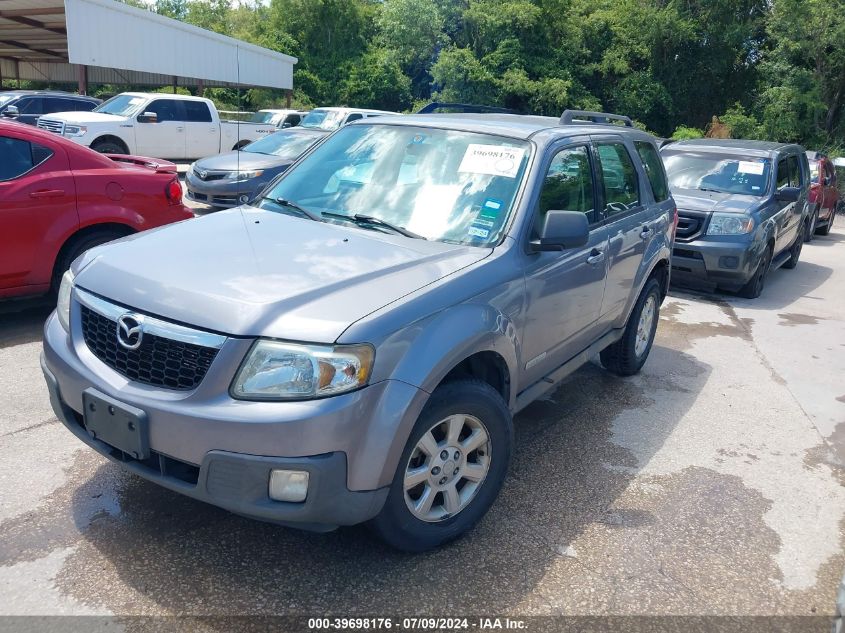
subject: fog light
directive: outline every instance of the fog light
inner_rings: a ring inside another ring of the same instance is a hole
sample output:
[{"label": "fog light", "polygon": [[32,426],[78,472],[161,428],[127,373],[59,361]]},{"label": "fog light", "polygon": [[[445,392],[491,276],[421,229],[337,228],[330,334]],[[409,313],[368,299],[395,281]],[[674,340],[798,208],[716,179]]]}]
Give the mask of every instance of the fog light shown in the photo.
[{"label": "fog light", "polygon": [[270,474],[269,485],[269,495],[271,499],[290,502],[301,502],[305,500],[307,495],[309,480],[309,473],[305,471],[281,470],[272,470]]},{"label": "fog light", "polygon": [[719,260],[719,267],[724,268],[732,269],[736,269],[739,265],[739,261],[738,257],[732,256],[722,256]]}]

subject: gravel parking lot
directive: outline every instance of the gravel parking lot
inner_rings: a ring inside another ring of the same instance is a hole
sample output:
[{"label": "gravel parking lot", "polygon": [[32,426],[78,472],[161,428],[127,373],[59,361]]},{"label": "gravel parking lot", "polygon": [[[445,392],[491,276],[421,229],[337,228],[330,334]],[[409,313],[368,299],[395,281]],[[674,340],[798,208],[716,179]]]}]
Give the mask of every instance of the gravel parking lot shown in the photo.
[{"label": "gravel parking lot", "polygon": [[254,522],[175,494],[127,474],[78,442],[53,416],[39,366],[41,326],[50,309],[36,304],[0,306],[0,490],[0,614],[435,614],[609,614],[832,615],[845,562],[842,523],[845,506],[845,233],[836,230],[806,247],[796,271],[774,271],[762,298],[750,301],[727,296],[673,292],[664,305],[657,340],[642,375],[620,381],[591,364],[577,372],[550,397],[532,405],[517,417],[515,457],[503,493],[489,514],[469,536],[436,552],[414,556],[389,551],[362,527],[312,534]]}]

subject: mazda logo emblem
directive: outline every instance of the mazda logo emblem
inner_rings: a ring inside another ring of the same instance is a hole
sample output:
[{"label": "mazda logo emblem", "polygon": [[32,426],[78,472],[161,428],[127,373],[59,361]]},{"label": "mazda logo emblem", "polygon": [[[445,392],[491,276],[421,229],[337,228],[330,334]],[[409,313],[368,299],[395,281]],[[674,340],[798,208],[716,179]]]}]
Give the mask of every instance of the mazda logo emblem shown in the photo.
[{"label": "mazda logo emblem", "polygon": [[143,317],[132,313],[125,313],[117,319],[117,339],[119,344],[123,347],[130,350],[134,350],[140,347],[143,337],[143,331],[142,327],[143,321]]}]

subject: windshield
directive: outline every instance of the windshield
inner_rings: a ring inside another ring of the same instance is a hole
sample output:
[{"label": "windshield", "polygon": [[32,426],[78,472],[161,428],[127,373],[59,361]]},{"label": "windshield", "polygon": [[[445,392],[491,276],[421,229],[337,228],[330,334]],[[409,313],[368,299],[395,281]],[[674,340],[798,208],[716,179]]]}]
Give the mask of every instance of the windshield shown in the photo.
[{"label": "windshield", "polygon": [[286,159],[295,159],[324,135],[313,133],[303,134],[282,131],[268,135],[246,146],[242,151],[247,152],[271,155]]},{"label": "windshield", "polygon": [[[518,188],[523,178],[531,149],[528,142],[490,135],[415,127],[379,125],[356,125],[342,128],[319,146],[264,195],[257,205],[268,210],[289,213],[289,200],[314,215],[370,216],[431,240],[483,246],[496,242],[507,224]],[[374,225],[365,228],[388,231],[386,227]]]},{"label": "windshield", "polygon": [[259,111],[254,113],[250,119],[250,122],[263,124],[267,123],[271,123],[278,113],[276,113],[269,111]]},{"label": "windshield", "polygon": [[333,130],[338,128],[343,117],[343,113],[339,111],[321,110],[317,109],[310,112],[301,120],[300,127],[311,128],[315,128],[327,130]]},{"label": "windshield", "polygon": [[713,152],[701,152],[667,149],[662,152],[671,190],[687,189],[756,196],[765,196],[771,167],[768,159],[752,157],[743,157],[732,154],[721,154]]},{"label": "windshield", "polygon": [[814,183],[819,183],[819,179],[820,169],[819,167],[820,163],[818,160],[810,160],[809,163],[810,168],[811,180]]},{"label": "windshield", "polygon": [[127,95],[117,95],[98,106],[94,111],[119,116],[128,117],[132,116],[138,112],[147,99],[143,97]]}]

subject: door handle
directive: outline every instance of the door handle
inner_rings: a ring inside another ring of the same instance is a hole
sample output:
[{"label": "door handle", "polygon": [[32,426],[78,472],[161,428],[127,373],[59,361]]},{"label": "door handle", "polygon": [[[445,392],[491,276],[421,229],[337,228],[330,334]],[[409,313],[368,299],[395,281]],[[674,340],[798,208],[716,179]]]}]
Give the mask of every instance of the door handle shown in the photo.
[{"label": "door handle", "polygon": [[595,265],[601,263],[605,258],[605,254],[603,250],[593,249],[587,259],[587,263],[591,265]]},{"label": "door handle", "polygon": [[644,226],[641,231],[640,236],[644,240],[648,238],[651,234],[652,233],[652,229],[647,226]]},{"label": "door handle", "polygon": [[177,127],[176,130],[177,131],[179,132],[184,131],[184,127]]},{"label": "door handle", "polygon": [[65,195],[65,190],[40,190],[29,193],[29,197],[37,199],[44,198],[52,198],[61,197]]}]

